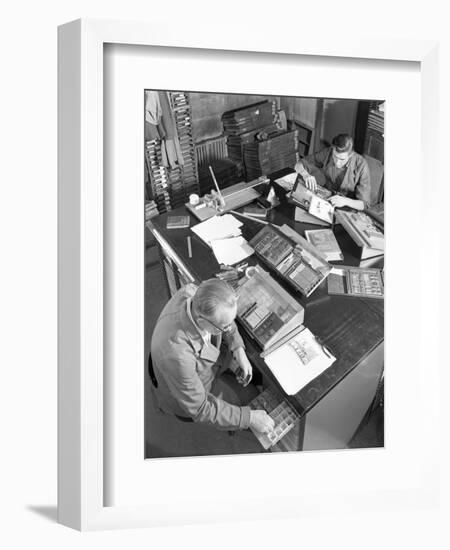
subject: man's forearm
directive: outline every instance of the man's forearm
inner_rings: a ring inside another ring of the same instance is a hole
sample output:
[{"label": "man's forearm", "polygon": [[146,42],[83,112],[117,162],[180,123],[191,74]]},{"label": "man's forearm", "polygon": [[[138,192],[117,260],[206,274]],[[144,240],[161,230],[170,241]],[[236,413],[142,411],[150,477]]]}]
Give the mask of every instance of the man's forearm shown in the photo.
[{"label": "man's forearm", "polygon": [[303,177],[309,176],[309,173],[306,169],[305,165],[300,161],[296,163],[295,168],[296,172],[298,173]]},{"label": "man's forearm", "polygon": [[365,207],[364,201],[357,199],[355,199],[347,198],[348,204],[348,206],[356,210],[363,211]]}]

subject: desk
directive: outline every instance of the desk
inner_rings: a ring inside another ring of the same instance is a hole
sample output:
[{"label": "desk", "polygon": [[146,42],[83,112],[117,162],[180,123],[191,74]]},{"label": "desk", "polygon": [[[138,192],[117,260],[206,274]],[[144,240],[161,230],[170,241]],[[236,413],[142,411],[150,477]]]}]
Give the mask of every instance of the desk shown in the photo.
[{"label": "desk", "polygon": [[[357,429],[372,401],[383,369],[384,339],[384,301],[328,295],[326,279],[309,298],[305,298],[277,279],[305,308],[304,324],[330,349],[337,359],[331,367],[293,396],[286,396],[264,361],[259,356],[260,350],[254,341],[241,329],[246,345],[249,358],[255,367],[262,373],[265,383],[274,387],[292,404],[300,415],[298,430],[291,430],[276,447],[276,450],[304,450],[345,448]],[[169,262],[177,270],[170,285],[178,287],[189,280],[200,281],[213,277],[219,270],[219,266],[210,248],[189,229],[166,229],[167,213],[152,219],[147,226],[153,233],[161,246],[160,250],[163,261]],[[267,220],[278,225],[287,224],[302,235],[304,230],[318,227],[294,221],[295,206],[288,203],[281,188],[273,184],[280,199],[280,205],[269,213]],[[333,229],[344,254],[344,261],[333,264],[359,265],[354,242],[340,225]],[[260,222],[241,218],[243,236],[249,241],[263,226]],[[189,214],[184,206],[169,213],[173,215]],[[188,255],[187,236],[191,236],[192,258]],[[376,267],[383,267],[383,256],[374,262]],[[191,215],[191,227],[199,222]],[[279,172],[271,177],[271,181],[283,174]],[[258,263],[253,255],[248,263]],[[261,264],[264,269],[268,270],[267,266]]]}]

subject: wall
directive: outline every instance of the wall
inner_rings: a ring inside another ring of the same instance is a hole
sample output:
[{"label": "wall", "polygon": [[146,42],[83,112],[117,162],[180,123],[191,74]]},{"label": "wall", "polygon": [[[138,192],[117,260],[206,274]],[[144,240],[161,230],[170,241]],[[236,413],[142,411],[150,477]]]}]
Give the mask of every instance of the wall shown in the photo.
[{"label": "wall", "polygon": [[321,138],[324,142],[331,143],[334,136],[340,133],[349,133],[350,135],[354,135],[356,116],[358,104],[358,100],[348,99],[325,99],[321,132]]},{"label": "wall", "polygon": [[288,119],[293,119],[308,126],[313,127],[315,126],[317,102],[317,98],[285,97],[281,97],[281,108],[285,110]]},{"label": "wall", "polygon": [[279,101],[279,98],[272,96],[222,94],[200,93],[191,92],[190,97],[193,128],[193,136],[196,143],[201,141],[219,136],[223,133],[223,128],[221,120],[222,114],[226,111],[266,100]]},{"label": "wall", "polygon": [[[223,130],[221,119],[222,114],[226,111],[261,101],[267,100],[276,101],[286,113],[288,119],[294,119],[311,127],[315,126],[317,102],[317,98],[306,98],[284,97],[249,95],[218,94],[190,92],[190,98],[192,113],[193,135],[195,143],[208,139],[216,137],[222,134]],[[355,123],[358,100],[345,100],[324,99],[324,111],[320,137],[325,141],[330,142],[334,135],[344,132],[353,134]]]}]

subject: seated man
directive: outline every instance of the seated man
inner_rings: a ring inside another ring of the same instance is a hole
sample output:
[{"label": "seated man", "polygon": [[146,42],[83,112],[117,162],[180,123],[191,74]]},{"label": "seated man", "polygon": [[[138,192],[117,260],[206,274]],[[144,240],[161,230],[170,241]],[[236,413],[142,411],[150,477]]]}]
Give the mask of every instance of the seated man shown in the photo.
[{"label": "seated man", "polygon": [[335,193],[328,201],[335,207],[348,206],[357,210],[363,210],[370,205],[370,177],[369,168],[365,159],[353,150],[353,138],[347,134],[339,134],[332,139],[332,146],[301,159],[294,168],[302,177],[307,188],[314,191],[318,183]]},{"label": "seated man", "polygon": [[[222,399],[219,392],[214,389],[220,387],[219,380],[229,378],[229,383],[235,384],[234,395],[239,393],[239,387],[234,378],[221,376],[229,368],[235,373],[240,366],[243,372],[241,379],[250,380],[252,373],[252,367],[245,353],[243,341],[234,322],[237,309],[237,298],[232,288],[226,283],[217,279],[210,279],[201,283],[199,287],[189,284],[179,290],[168,302],[161,313],[153,333],[151,344],[151,350],[154,372],[157,383],[154,394],[158,408],[183,420],[209,424],[221,429],[231,430],[252,428],[262,433],[267,433],[273,430],[274,422],[264,410],[252,410],[242,404],[233,404]],[[222,334],[228,349],[221,351]]]}]

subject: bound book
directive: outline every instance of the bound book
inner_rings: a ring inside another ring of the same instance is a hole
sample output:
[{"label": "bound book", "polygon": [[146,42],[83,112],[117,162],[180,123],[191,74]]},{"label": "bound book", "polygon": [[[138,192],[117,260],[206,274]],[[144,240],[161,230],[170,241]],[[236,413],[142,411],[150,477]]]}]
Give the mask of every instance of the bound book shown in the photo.
[{"label": "bound book", "polygon": [[344,228],[359,248],[359,254],[361,259],[366,259],[384,254],[384,235],[380,229],[376,226],[371,218],[366,213],[359,211],[352,211],[336,210],[336,221],[341,223]]},{"label": "bound book", "polygon": [[332,229],[318,229],[316,230],[305,230],[305,236],[309,243],[316,247],[322,254],[328,262],[333,261],[343,261],[343,255]]},{"label": "bound book", "polygon": [[166,229],[186,228],[190,226],[190,217],[187,215],[169,215],[167,219]]},{"label": "bound book", "polygon": [[384,295],[384,275],[382,269],[370,268],[364,268],[348,266],[341,266],[333,268],[328,278],[328,293],[336,295],[383,299]]}]

